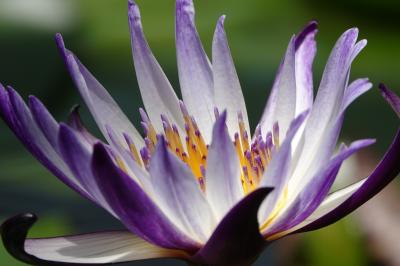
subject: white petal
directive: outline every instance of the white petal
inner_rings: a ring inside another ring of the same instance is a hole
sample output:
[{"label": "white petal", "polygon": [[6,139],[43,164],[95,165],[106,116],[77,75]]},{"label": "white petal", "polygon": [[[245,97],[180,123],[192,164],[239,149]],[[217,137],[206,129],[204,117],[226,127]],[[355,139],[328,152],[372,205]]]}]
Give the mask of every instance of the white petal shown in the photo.
[{"label": "white petal", "polygon": [[206,180],[206,195],[219,222],[225,215],[240,199],[244,197],[244,193],[241,181],[241,172],[239,159],[228,132],[225,123],[227,114],[225,111],[217,120],[214,126],[212,143],[209,149],[207,161]]},{"label": "white petal", "polygon": [[145,38],[142,27],[139,9],[137,5],[133,3],[130,3],[129,8],[129,22],[131,34],[131,39],[132,51],[134,58],[135,69],[143,102],[151,121],[158,131],[162,131],[163,128],[160,116],[162,114],[166,115],[172,122],[182,129],[184,129],[184,124],[181,112],[180,111],[178,99],[171,85],[159,64],[153,54]]},{"label": "white petal", "polygon": [[74,54],[65,48],[61,35],[57,35],[57,43],[62,54],[63,55],[69,71],[83,99],[88,107],[96,122],[105,137],[109,140],[106,128],[106,125],[108,125],[116,130],[121,143],[124,143],[123,133],[128,134],[133,140],[137,147],[143,147],[143,140],[141,136],[114,100],[101,84],[95,79],[89,71],[85,68]]},{"label": "white petal", "polygon": [[179,251],[166,249],[155,246],[145,241],[129,232],[121,231],[107,232],[52,238],[36,239],[29,239],[25,241],[25,249],[27,253],[43,260],[58,262],[94,264],[113,263],[158,258],[185,257],[184,253]]},{"label": "white petal", "polygon": [[200,129],[207,143],[211,142],[212,126],[214,120],[214,109],[215,105],[213,99],[213,77],[212,68],[208,58],[205,52],[196,29],[194,21],[194,8],[192,0],[177,0],[176,5],[176,34],[177,58],[180,84],[183,100],[189,111],[195,118]]},{"label": "white petal", "polygon": [[161,138],[157,145],[156,151],[152,157],[149,170],[154,190],[155,197],[159,206],[174,223],[181,229],[196,240],[205,243],[215,226],[215,217],[200,187],[196,177],[195,178],[188,166],[173,154],[168,151],[165,140]]},{"label": "white petal", "polygon": [[242,114],[247,132],[250,132],[249,124],[245,102],[238,77],[231,54],[224,28],[224,24],[225,16],[222,16],[219,20],[215,31],[212,51],[213,59],[212,57],[213,68],[215,103],[216,106],[220,111],[227,110],[228,114],[227,119],[227,125],[231,138],[233,138],[234,134],[239,131],[238,121],[237,117],[238,113]]}]

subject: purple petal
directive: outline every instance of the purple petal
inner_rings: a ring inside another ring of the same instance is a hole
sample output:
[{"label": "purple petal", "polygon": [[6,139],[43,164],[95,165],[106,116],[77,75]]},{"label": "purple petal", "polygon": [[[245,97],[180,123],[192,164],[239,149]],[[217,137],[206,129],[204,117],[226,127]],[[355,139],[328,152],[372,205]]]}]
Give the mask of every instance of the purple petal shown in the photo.
[{"label": "purple petal", "polygon": [[250,265],[256,260],[258,256],[267,244],[259,231],[259,225],[257,219],[257,212],[262,202],[271,191],[271,188],[260,188],[251,193],[239,202],[224,218],[220,223],[204,247],[191,259],[200,265]]},{"label": "purple petal", "polygon": [[68,166],[83,187],[99,205],[106,209],[113,215],[115,215],[105,199],[97,185],[94,175],[91,168],[91,160],[93,151],[93,147],[86,142],[78,133],[64,124],[61,124],[60,127],[58,139],[60,152],[62,154],[63,158]]},{"label": "purple petal", "polygon": [[1,227],[1,232],[4,245],[8,252],[17,259],[31,265],[47,265],[51,266],[70,265],[99,265],[157,258],[186,258],[188,255],[181,251],[164,249],[153,245],[147,242],[127,231],[108,231],[78,235],[49,238],[26,239],[29,230],[37,220],[36,216],[32,214],[22,214],[9,219]]},{"label": "purple petal", "polygon": [[397,115],[400,117],[400,97],[394,93],[394,92],[387,88],[384,84],[380,84],[379,87],[380,90],[382,95],[385,99],[391,106]]},{"label": "purple petal", "polygon": [[225,122],[226,120],[227,113],[225,110],[219,117],[214,125],[213,134],[213,139],[208,152],[206,176],[206,195],[213,209],[218,221],[220,221],[233,206],[243,198],[244,194],[243,187],[241,181],[241,172],[239,159],[234,146],[227,130]]},{"label": "purple petal", "polygon": [[49,112],[42,102],[34,96],[29,96],[29,106],[34,119],[49,142],[57,150],[58,143],[57,136],[58,136],[59,124]]},{"label": "purple petal", "polygon": [[132,178],[116,167],[103,144],[95,144],[92,162],[92,166],[96,181],[102,193],[113,210],[118,215],[125,226],[132,232],[144,239],[160,247],[185,250],[189,252],[195,252],[199,247],[199,245],[178,229],[155,204],[153,201]]},{"label": "purple petal", "polygon": [[170,83],[164,73],[161,67],[153,55],[144,35],[141,22],[140,12],[138,7],[133,1],[129,1],[129,22],[131,37],[132,52],[134,57],[135,69],[143,102],[147,112],[153,124],[159,131],[163,131],[162,123],[160,119],[161,114],[166,115],[175,124],[184,130],[184,122],[180,111],[178,99]]},{"label": "purple petal", "polygon": [[400,129],[399,129],[390,147],[381,161],[375,169],[362,185],[346,200],[341,204],[328,213],[317,219],[311,223],[296,232],[301,232],[312,231],[329,225],[339,220],[355,210],[378,193],[398,175],[400,171]]},{"label": "purple petal", "polygon": [[358,79],[352,82],[346,90],[344,96],[344,97],[341,109],[343,111],[353,102],[360,96],[372,88],[372,85],[367,78],[362,78],[364,79]]},{"label": "purple petal", "polygon": [[215,106],[220,110],[227,110],[228,114],[227,121],[227,125],[230,135],[234,136],[235,132],[239,132],[239,128],[237,120],[237,114],[240,113],[242,114],[247,132],[251,132],[250,131],[246,107],[240,84],[232,57],[224,27],[225,16],[222,16],[219,20],[214,35],[212,50],[213,77],[214,81],[214,94]]},{"label": "purple petal", "polygon": [[56,38],[57,45],[77,88],[103,134],[107,139],[107,134],[105,126],[107,124],[118,130],[118,136],[123,144],[124,140],[123,133],[128,134],[134,141],[139,148],[143,145],[143,139],[135,128],[110,95],[105,89],[92,75],[78,59],[73,53],[66,49],[61,35],[57,33]]},{"label": "purple petal", "polygon": [[6,89],[0,85],[0,112],[2,117],[9,127],[24,145],[44,166],[64,183],[76,191],[85,198],[92,200],[91,196],[81,187],[79,183],[59,156],[53,146],[48,141],[39,127],[36,123],[29,109],[16,91],[11,88]]},{"label": "purple petal", "polygon": [[205,242],[211,234],[216,222],[210,206],[202,192],[198,181],[188,166],[172,153],[168,151],[167,145],[164,139],[160,137],[155,152],[150,163],[149,171],[154,190],[155,197],[158,205],[167,215],[174,222],[182,229],[187,232],[199,242]]},{"label": "purple petal", "polygon": [[67,124],[72,128],[78,132],[80,133],[80,134],[87,142],[88,143],[92,145],[100,141],[100,140],[95,137],[88,131],[84,125],[80,116],[79,111],[80,106],[79,105],[75,105],[70,112]]},{"label": "purple petal", "polygon": [[374,140],[361,140],[352,143],[349,147],[342,150],[320,171],[314,176],[297,197],[282,217],[271,227],[267,231],[269,235],[272,235],[289,229],[299,224],[312,214],[325,198],[329,191],[336,177],[342,163],[350,156],[359,150],[374,143]]},{"label": "purple petal", "polygon": [[274,187],[274,189],[269,197],[265,200],[260,209],[259,215],[260,221],[264,222],[268,217],[275,206],[279,198],[281,197],[285,187],[287,184],[290,177],[290,173],[289,173],[292,157],[292,142],[294,137],[306,119],[308,114],[308,110],[292,121],[286,137],[284,141],[277,152],[272,156],[272,160],[268,166],[268,169],[263,176],[260,183],[260,187]]},{"label": "purple petal", "polygon": [[195,12],[192,0],[176,0],[176,38],[178,70],[182,96],[185,103],[190,113],[195,117],[199,127],[207,142],[211,139],[212,129],[212,125],[211,121],[214,121],[214,117],[213,86],[213,74],[211,65],[205,52],[194,23],[194,14]]}]

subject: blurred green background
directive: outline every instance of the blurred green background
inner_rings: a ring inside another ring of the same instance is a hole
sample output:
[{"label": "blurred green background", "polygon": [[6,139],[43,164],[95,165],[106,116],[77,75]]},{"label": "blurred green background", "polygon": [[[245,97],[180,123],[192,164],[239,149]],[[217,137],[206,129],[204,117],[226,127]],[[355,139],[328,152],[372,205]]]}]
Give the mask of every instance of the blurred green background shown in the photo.
[{"label": "blurred green background", "polygon": [[[400,2],[395,0],[339,0],[335,1],[291,0],[270,1],[260,0],[237,1],[229,0],[196,0],[198,29],[208,53],[217,18],[223,14],[227,15],[226,26],[231,48],[241,81],[253,129],[261,114],[277,68],[291,35],[297,32],[311,19],[319,20],[318,52],[314,67],[314,83],[317,88],[328,55],[336,40],[345,29],[356,26],[360,29],[360,38],[368,39],[368,45],[352,66],[352,79],[368,76],[375,85],[373,89],[353,104],[348,110],[342,136],[347,140],[370,137],[377,138],[377,144],[367,150],[371,164],[376,162],[390,142],[399,124],[398,120],[379,94],[376,85],[382,81],[400,94]],[[127,0],[0,0],[0,82],[15,87],[25,98],[30,94],[38,95],[58,120],[65,120],[71,105],[81,102],[68,74],[56,49],[53,38],[56,32],[61,32],[68,47],[75,52],[122,106],[134,123],[139,124],[138,108],[142,106],[132,63],[127,17]],[[93,204],[81,198],[60,182],[38,163],[19,143],[4,123],[0,122],[0,221],[15,214],[28,211],[35,213],[41,218],[32,231],[32,236],[51,236],[100,230],[120,227],[119,223]],[[371,239],[366,235],[358,218],[351,216],[337,224],[316,232],[278,242],[265,252],[256,265],[391,265],[371,248]],[[174,86],[178,88],[174,41],[174,0],[136,0],[141,8],[145,33],[155,54]],[[0,244],[0,265],[23,265],[10,258]],[[181,265],[177,262],[154,261],[130,265]],[[84,107],[81,111],[85,121],[92,130],[97,131],[87,111]]]}]

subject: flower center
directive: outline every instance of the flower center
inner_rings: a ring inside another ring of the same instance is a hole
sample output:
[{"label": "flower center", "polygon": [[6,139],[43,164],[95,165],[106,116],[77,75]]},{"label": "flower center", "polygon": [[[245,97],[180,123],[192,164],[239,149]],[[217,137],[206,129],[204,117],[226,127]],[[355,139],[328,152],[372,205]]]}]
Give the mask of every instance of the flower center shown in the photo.
[{"label": "flower center", "polygon": [[[144,110],[140,109],[142,120],[141,124],[145,135],[144,141],[145,145],[139,152],[131,140],[127,139],[130,150],[136,162],[147,169],[149,168],[150,160],[159,138],[164,137],[170,151],[180,158],[183,162],[187,164],[198,181],[201,188],[205,193],[206,172],[207,166],[208,145],[205,141],[193,116],[190,116],[182,101],[180,105],[185,124],[184,135],[180,133],[178,127],[174,124],[170,123],[167,116],[161,115],[164,132],[157,132],[151,122]],[[273,131],[268,133],[264,139],[261,134],[261,130],[257,127],[254,138],[251,142],[244,123],[243,116],[239,113],[238,118],[239,132],[235,133],[233,142],[241,165],[241,180],[245,194],[253,191],[258,185],[263,174],[266,170],[271,159],[274,151],[279,148],[279,127],[277,123],[273,126]],[[123,162],[116,160],[122,169],[124,169]],[[216,108],[215,112],[216,120],[220,115]]]}]

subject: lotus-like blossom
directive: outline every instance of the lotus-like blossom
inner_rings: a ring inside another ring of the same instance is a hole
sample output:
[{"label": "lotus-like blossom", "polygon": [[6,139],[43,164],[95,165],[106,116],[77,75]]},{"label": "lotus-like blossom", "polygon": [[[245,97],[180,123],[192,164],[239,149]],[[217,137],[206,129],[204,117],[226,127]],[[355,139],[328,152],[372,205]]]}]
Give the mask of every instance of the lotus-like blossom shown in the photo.
[{"label": "lotus-like blossom", "polygon": [[[328,60],[317,94],[314,100],[312,67],[316,49],[317,24],[313,20],[298,34],[292,37],[279,67],[268,102],[256,129],[251,135],[245,103],[228,44],[224,26],[225,15],[218,20],[213,41],[211,61],[206,55],[194,23],[194,8],[191,0],[176,0],[176,43],[180,85],[183,101],[179,100],[160,66],[151,51],[143,33],[139,9],[133,1],[129,1],[129,21],[133,54],[137,78],[145,109],[140,109],[144,138],[134,127],[109,94],[72,52],[66,49],[61,35],[56,35],[56,42],[74,82],[105,138],[105,142],[91,135],[80,120],[78,108],[74,108],[67,123],[58,123],[38,99],[31,95],[28,105],[12,87],[0,87],[0,109],[2,118],[33,155],[64,183],[86,198],[105,209],[126,227],[127,231],[112,231],[42,239],[27,239],[27,233],[36,220],[34,214],[23,214],[10,219],[2,225],[2,237],[6,248],[17,259],[33,265],[106,264],[157,258],[179,258],[193,265],[250,265],[269,243],[290,234],[315,230],[333,223],[353,211],[377,193],[399,173],[400,138],[398,133],[383,159],[369,177],[335,192],[329,192],[343,161],[357,151],[373,143],[369,138],[336,148],[346,108],[358,97],[372,87],[368,79],[358,79],[348,84],[351,63],[366,45],[366,40],[357,41],[358,32],[356,28],[349,29],[339,38]],[[395,94],[382,86],[382,91],[399,115],[399,100]]]}]

